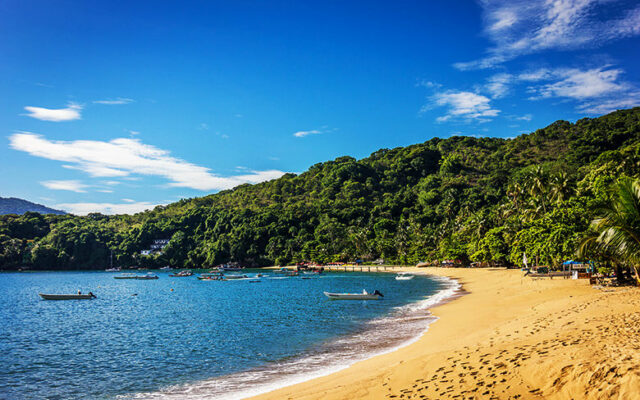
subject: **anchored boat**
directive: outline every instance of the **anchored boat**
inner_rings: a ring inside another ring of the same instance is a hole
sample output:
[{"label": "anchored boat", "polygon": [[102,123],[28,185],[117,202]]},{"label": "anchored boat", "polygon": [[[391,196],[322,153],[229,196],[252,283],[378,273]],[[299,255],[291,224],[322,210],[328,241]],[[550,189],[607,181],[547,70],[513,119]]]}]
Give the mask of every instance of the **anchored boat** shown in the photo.
[{"label": "anchored boat", "polygon": [[397,280],[410,280],[414,278],[414,275],[407,273],[401,272],[394,278]]},{"label": "anchored boat", "polygon": [[193,275],[193,272],[189,270],[183,270],[179,272],[174,274],[171,274],[168,276],[173,277],[188,277]]},{"label": "anchored boat", "polygon": [[361,293],[336,293],[324,292],[325,296],[332,300],[378,300],[385,296],[376,289],[373,293],[369,293],[365,290]]},{"label": "anchored boat", "polygon": [[40,297],[45,300],[91,300],[97,297],[91,292],[87,294],[45,294],[39,293]]}]

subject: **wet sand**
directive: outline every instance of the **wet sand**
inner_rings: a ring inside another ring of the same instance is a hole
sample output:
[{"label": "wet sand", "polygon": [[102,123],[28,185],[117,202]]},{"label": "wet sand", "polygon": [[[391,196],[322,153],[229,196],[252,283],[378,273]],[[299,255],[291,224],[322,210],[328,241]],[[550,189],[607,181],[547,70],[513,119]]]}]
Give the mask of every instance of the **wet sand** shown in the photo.
[{"label": "wet sand", "polygon": [[342,371],[270,392],[253,399],[533,399],[640,399],[640,290],[636,288],[594,289],[584,280],[534,280],[522,277],[522,272],[516,270],[460,269],[420,268],[421,272],[458,279],[468,293],[431,311],[439,318],[417,342],[396,351],[359,362]]}]

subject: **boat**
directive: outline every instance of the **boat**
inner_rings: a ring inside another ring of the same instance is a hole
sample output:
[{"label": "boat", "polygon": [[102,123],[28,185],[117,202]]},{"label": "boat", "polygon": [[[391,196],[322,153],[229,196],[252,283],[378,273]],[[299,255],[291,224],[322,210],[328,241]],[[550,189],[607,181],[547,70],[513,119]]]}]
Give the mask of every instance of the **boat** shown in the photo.
[{"label": "boat", "polygon": [[197,277],[198,280],[207,280],[211,281],[216,280],[223,280],[224,276],[223,274],[219,273],[204,273]]},{"label": "boat", "polygon": [[123,273],[123,274],[115,276],[114,275],[114,279],[137,279],[138,275],[134,273]]},{"label": "boat", "polygon": [[413,275],[409,273],[405,273],[401,272],[394,278],[397,280],[410,280],[414,278],[414,275]]},{"label": "boat", "polygon": [[138,275],[133,279],[142,280],[148,280],[159,279],[159,277],[153,273],[151,272],[148,273],[144,275]]},{"label": "boat", "polygon": [[246,279],[250,278],[246,275],[238,275],[232,274],[234,275],[224,275],[222,276],[222,280],[234,280]]},{"label": "boat", "polygon": [[188,277],[193,275],[193,272],[189,270],[183,270],[179,272],[174,274],[171,274],[168,276],[173,277]]},{"label": "boat", "polygon": [[168,271],[172,270],[172,267],[168,266],[166,266],[159,269],[163,271]]},{"label": "boat", "polygon": [[121,268],[109,268],[104,271],[106,272],[120,272],[121,270]]},{"label": "boat", "polygon": [[45,300],[90,300],[96,298],[96,297],[93,293],[89,292],[88,294],[47,294],[39,293],[40,297]]},{"label": "boat", "polygon": [[223,267],[218,267],[218,270],[221,271],[239,271],[243,270],[243,267],[233,267],[221,266]]},{"label": "boat", "polygon": [[361,293],[336,293],[324,292],[324,295],[328,297],[331,300],[378,300],[384,297],[377,289],[373,293],[369,293],[365,290]]}]

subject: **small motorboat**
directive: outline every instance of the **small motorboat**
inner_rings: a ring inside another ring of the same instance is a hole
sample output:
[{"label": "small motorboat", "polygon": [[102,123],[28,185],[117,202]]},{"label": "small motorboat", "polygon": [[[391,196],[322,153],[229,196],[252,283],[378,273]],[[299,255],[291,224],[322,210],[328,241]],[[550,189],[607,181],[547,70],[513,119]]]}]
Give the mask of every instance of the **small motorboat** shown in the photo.
[{"label": "small motorboat", "polygon": [[114,275],[114,279],[137,279],[138,275],[134,273],[123,273],[123,274],[115,276]]},{"label": "small motorboat", "polygon": [[104,271],[106,272],[120,272],[121,270],[121,268],[109,268]]},{"label": "small motorboat", "polygon": [[204,273],[197,277],[198,280],[205,280],[209,281],[218,280],[223,280],[224,276],[222,273]]},{"label": "small motorboat", "polygon": [[90,300],[96,298],[96,297],[93,293],[89,292],[88,294],[83,294],[79,293],[75,294],[47,294],[39,293],[40,297],[45,300]]},{"label": "small motorboat", "polygon": [[369,293],[365,290],[361,293],[336,293],[324,292],[325,296],[332,300],[378,300],[384,297],[377,289],[373,293]]},{"label": "small motorboat", "polygon": [[171,274],[168,276],[173,277],[188,277],[193,275],[193,272],[189,270],[183,270],[179,272],[174,274]]},{"label": "small motorboat", "polygon": [[150,272],[144,275],[139,275],[134,278],[134,279],[141,280],[150,280],[159,279],[159,277],[153,273]]},{"label": "small motorboat", "polygon": [[219,265],[217,268],[218,270],[223,272],[226,271],[240,271],[244,269],[243,267],[235,266],[224,264],[223,265]]},{"label": "small motorboat", "polygon": [[239,275],[233,274],[231,275],[224,275],[222,276],[222,280],[237,280],[248,279],[250,278],[246,275]]},{"label": "small motorboat", "polygon": [[173,268],[169,266],[165,266],[165,267],[160,268],[160,270],[165,271],[171,271],[172,269]]},{"label": "small motorboat", "polygon": [[414,278],[414,275],[413,275],[409,273],[400,273],[394,278],[397,280],[410,280]]}]

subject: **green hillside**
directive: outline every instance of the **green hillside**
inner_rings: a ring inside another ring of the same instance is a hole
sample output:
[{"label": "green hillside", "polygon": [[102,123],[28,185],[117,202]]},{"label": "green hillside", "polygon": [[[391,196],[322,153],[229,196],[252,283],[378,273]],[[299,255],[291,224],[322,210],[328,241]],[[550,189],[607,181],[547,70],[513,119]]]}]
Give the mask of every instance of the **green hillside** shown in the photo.
[{"label": "green hillside", "polygon": [[[640,107],[592,119],[581,119],[574,124],[560,120],[543,129],[512,139],[457,137],[446,139],[435,138],[423,143],[394,149],[382,149],[361,160],[345,157],[314,165],[300,175],[288,174],[279,179],[255,185],[246,185],[204,197],[184,200],[147,212],[134,215],[105,216],[97,214],[86,216],[25,214],[0,216],[0,268],[9,269],[24,266],[39,269],[68,268],[103,268],[108,264],[110,249],[114,252],[114,265],[205,267],[228,261],[238,261],[247,265],[279,264],[305,260],[320,262],[384,258],[387,262],[412,264],[421,260],[450,259],[507,263],[519,263],[525,250],[530,259],[539,258],[540,263],[555,264],[574,256],[577,245],[598,207],[607,200],[609,186],[624,176],[638,176],[640,172]],[[149,247],[153,239],[172,239],[161,255],[141,256],[140,251]]]}]

